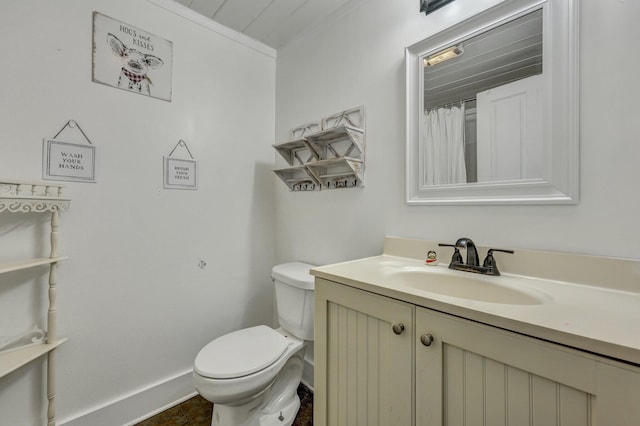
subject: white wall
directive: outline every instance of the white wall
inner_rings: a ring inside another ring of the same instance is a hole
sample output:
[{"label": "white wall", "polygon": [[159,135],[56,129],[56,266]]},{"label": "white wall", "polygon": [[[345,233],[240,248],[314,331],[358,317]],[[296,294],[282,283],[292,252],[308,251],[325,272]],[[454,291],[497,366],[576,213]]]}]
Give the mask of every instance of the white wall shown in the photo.
[{"label": "white wall", "polygon": [[634,52],[635,41],[640,39],[640,3],[632,1],[603,2],[596,0],[581,0],[581,143],[581,202],[575,206],[407,206],[404,201],[405,110],[404,48],[498,1],[459,0],[428,16],[419,14],[416,0],[363,0],[328,23],[278,51],[276,141],[285,141],[290,128],[363,103],[366,109],[366,187],[362,189],[337,190],[308,193],[290,193],[282,183],[276,187],[279,260],[295,258],[321,264],[378,254],[382,251],[382,236],[390,235],[450,242],[465,235],[482,245],[506,248],[529,248],[635,258],[640,258],[638,215],[640,209],[640,191],[635,187],[640,180],[640,144],[636,142],[640,129],[634,107],[640,93],[637,78],[640,59]]},{"label": "white wall", "polygon": [[[93,411],[177,376],[190,388],[190,371],[195,355],[204,344],[223,333],[249,325],[272,322],[272,284],[268,276],[274,261],[274,200],[272,171],[275,104],[275,59],[142,0],[27,0],[0,2],[0,52],[3,59],[0,71],[0,177],[40,179],[42,138],[53,136],[70,118],[77,121],[99,151],[98,184],[68,183],[68,193],[73,199],[70,211],[61,215],[61,253],[71,257],[59,267],[58,303],[60,335],[70,338],[59,350],[58,418],[62,423],[88,412],[88,416],[74,424],[102,424],[91,416]],[[97,11],[174,42],[173,101],[169,103],[91,82],[92,12]],[[36,322],[43,328],[46,301],[44,270],[0,276],[0,336],[9,336],[27,329]],[[46,416],[46,405],[39,393],[42,386],[42,370],[39,363],[17,371],[0,381],[0,425],[40,425]],[[36,237],[38,231],[48,232],[47,220],[35,215],[20,216],[7,213],[0,215],[0,260],[48,254],[48,239]],[[183,138],[200,164],[198,191],[162,190],[162,158]],[[104,425],[122,424],[143,413],[127,412],[122,405]],[[175,389],[170,389],[152,404],[159,408]],[[68,141],[81,142],[81,138],[65,131]],[[208,262],[204,270],[197,267],[200,260]]]},{"label": "white wall", "polygon": [[[277,77],[274,59],[141,0],[27,0],[0,3],[0,51],[4,59],[0,72],[0,177],[34,179],[41,175],[41,138],[53,136],[69,118],[77,120],[100,151],[98,184],[69,184],[68,192],[74,200],[70,211],[62,215],[61,252],[72,258],[60,266],[58,302],[61,334],[71,339],[59,349],[58,416],[66,424],[114,425],[134,419],[128,396],[166,382],[169,389],[150,404],[154,409],[169,401],[175,377],[183,387],[196,352],[209,340],[230,330],[272,320],[269,270],[274,262],[297,259],[320,264],[380,253],[384,234],[450,241],[464,234],[483,245],[534,248],[638,258],[639,167],[638,120],[629,112],[640,94],[635,80],[639,63],[632,42],[640,38],[638,2],[582,0],[581,121],[581,202],[574,206],[407,207],[404,202],[404,48],[498,0],[458,0],[430,17],[418,14],[416,0],[362,0],[343,10],[331,24],[319,27],[278,52]],[[272,174],[274,140],[285,141],[291,127],[364,103],[367,116],[367,186],[363,189],[291,194]],[[91,83],[91,12],[95,10],[174,41],[173,101],[169,103]],[[40,271],[0,276],[0,337],[44,323],[45,282]],[[40,393],[43,370],[38,362],[16,372],[0,381],[0,426],[40,424],[47,408]],[[0,214],[0,259],[47,254],[46,221],[37,215],[18,216]],[[162,190],[162,159],[180,138],[186,140],[200,164],[200,187],[197,192]],[[201,258],[209,264],[203,271],[196,266]]]}]

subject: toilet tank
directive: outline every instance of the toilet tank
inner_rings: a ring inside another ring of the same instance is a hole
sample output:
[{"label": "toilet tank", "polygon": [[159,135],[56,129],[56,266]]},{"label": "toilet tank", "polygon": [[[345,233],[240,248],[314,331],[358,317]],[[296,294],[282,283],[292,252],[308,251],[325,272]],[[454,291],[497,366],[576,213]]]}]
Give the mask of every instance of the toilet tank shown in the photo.
[{"label": "toilet tank", "polygon": [[309,272],[314,265],[298,262],[291,262],[274,266],[272,270],[272,278],[274,282],[278,315],[280,326],[288,332],[297,337],[304,340],[313,340],[314,334],[314,277]]}]

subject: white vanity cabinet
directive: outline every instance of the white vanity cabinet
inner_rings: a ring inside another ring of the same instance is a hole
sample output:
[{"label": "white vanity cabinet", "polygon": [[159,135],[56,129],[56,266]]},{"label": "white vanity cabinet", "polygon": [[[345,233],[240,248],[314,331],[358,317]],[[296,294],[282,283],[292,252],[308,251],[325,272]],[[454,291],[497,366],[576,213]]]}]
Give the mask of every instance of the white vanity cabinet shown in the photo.
[{"label": "white vanity cabinet", "polygon": [[[595,425],[636,426],[640,424],[640,368],[592,354],[465,319],[316,277],[316,302],[314,423],[319,426],[358,425],[410,425],[425,426],[458,425],[521,426],[526,425],[549,426],[556,425],[586,426]],[[394,334],[393,325],[404,324],[401,334]]]},{"label": "white vanity cabinet", "polygon": [[[559,425],[602,425],[631,426],[640,424],[640,369],[559,345],[543,341],[424,308],[416,307],[416,356],[415,361],[416,425],[534,425],[538,426]],[[421,344],[420,337],[424,334],[433,335],[433,341],[428,347]]]},{"label": "white vanity cabinet", "polygon": [[[57,336],[57,308],[56,304],[57,290],[57,263],[66,258],[58,256],[59,220],[59,211],[68,209],[71,200],[64,197],[62,193],[63,187],[52,183],[12,181],[2,179],[0,183],[0,214],[10,213],[14,214],[27,213],[47,213],[51,215],[50,249],[49,257],[40,258],[0,261],[0,275],[8,280],[12,279],[12,273],[18,271],[49,266],[48,289],[49,303],[47,315],[47,326],[46,341],[42,343],[34,343],[11,349],[0,351],[0,386],[3,386],[1,379],[25,365],[43,356],[47,356],[47,378],[46,392],[48,401],[47,420],[47,426],[55,426],[56,411],[55,406],[55,354],[55,349],[68,339]],[[8,321],[10,318],[3,318],[0,311],[0,321]]]},{"label": "white vanity cabinet", "polygon": [[409,304],[321,279],[316,277],[315,294],[315,328],[314,425],[411,426],[413,417],[413,399],[411,386],[413,379],[413,328],[414,306]]}]

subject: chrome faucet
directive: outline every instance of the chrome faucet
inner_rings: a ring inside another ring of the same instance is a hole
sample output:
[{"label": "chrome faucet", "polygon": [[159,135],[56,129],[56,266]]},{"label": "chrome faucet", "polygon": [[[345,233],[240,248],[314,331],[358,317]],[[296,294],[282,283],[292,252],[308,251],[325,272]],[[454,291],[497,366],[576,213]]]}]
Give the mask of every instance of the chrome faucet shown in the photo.
[{"label": "chrome faucet", "polygon": [[[514,250],[489,249],[485,258],[482,266],[479,265],[479,256],[474,242],[468,238],[459,238],[455,244],[439,244],[439,246],[454,247],[454,252],[449,267],[451,269],[497,276],[500,275],[493,253],[495,252],[514,253]],[[466,263],[463,263],[459,248],[466,249]]]}]

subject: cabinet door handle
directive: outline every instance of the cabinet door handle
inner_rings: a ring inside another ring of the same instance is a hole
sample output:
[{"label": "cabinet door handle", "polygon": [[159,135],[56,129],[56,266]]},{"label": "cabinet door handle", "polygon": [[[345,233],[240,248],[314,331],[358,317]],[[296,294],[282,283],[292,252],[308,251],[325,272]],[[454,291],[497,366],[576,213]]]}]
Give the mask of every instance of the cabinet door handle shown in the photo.
[{"label": "cabinet door handle", "polygon": [[430,334],[423,334],[422,336],[421,334],[420,340],[423,345],[428,347],[429,346],[431,345],[434,339],[432,335]]},{"label": "cabinet door handle", "polygon": [[398,335],[402,334],[405,329],[405,328],[404,324],[400,323],[399,324],[395,324],[392,326],[393,332],[397,335]]}]

